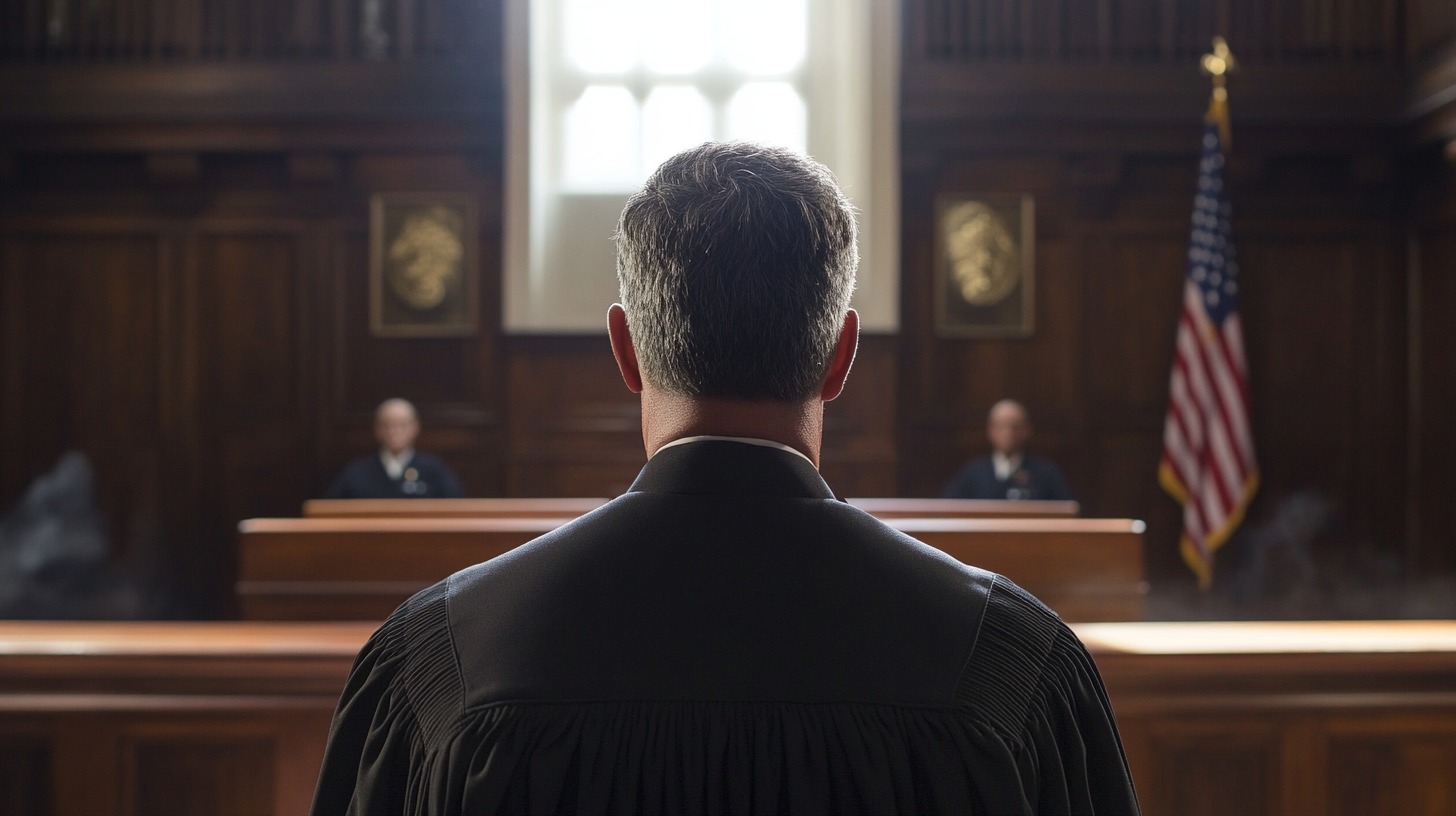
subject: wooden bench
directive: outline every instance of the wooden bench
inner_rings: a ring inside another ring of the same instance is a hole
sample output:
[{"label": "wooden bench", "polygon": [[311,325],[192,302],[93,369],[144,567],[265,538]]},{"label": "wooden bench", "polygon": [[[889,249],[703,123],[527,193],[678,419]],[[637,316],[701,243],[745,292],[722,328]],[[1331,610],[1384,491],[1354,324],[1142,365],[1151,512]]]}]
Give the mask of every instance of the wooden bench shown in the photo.
[{"label": "wooden bench", "polygon": [[[238,597],[241,617],[251,620],[380,620],[412,593],[459,570],[508,551],[559,526],[560,518],[489,519],[312,518],[308,519],[252,519],[240,524]],[[886,522],[965,562],[1002,573],[1037,595],[1068,620],[1140,620],[1144,596],[1142,522],[1127,520],[1085,519],[943,519],[892,519]]]},{"label": "wooden bench", "polygon": [[[1113,705],[1143,807],[1148,814],[1197,814],[1369,816],[1373,814],[1451,814],[1456,789],[1456,621],[1341,621],[1335,622],[1102,623],[1072,625],[1097,662]],[[286,816],[307,813],[330,719],[354,655],[375,625],[371,623],[103,622],[0,622],[0,812],[62,816],[227,813]]]},{"label": "wooden bench", "polygon": [[604,498],[487,498],[465,499],[318,499],[305,501],[302,515],[309,518],[545,518],[571,519],[596,509],[609,501]]},{"label": "wooden bench", "polygon": [[[536,517],[573,518],[595,509],[609,500],[601,498],[481,498],[477,499],[318,499],[305,501],[302,516],[310,518],[532,518]],[[851,498],[849,503],[881,519],[958,517],[983,518],[1074,517],[1079,513],[1078,503],[1067,501],[1026,501],[902,498]]]},{"label": "wooden bench", "polygon": [[1077,517],[1080,505],[1073,501],[1027,501],[920,498],[849,498],[847,502],[882,520],[901,518],[1010,518]]}]

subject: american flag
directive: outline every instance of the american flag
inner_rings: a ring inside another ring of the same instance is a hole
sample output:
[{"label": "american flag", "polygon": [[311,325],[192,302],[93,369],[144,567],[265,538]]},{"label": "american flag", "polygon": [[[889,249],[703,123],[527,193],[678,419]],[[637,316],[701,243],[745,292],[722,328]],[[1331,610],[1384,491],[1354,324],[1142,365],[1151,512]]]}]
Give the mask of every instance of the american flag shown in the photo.
[{"label": "american flag", "polygon": [[1159,478],[1164,489],[1183,505],[1182,555],[1205,589],[1212,580],[1214,554],[1238,526],[1258,486],[1258,473],[1249,419],[1249,393],[1238,303],[1238,268],[1230,231],[1230,207],[1224,183],[1225,160],[1221,136],[1222,121],[1210,115],[1206,123],[1175,356]]}]

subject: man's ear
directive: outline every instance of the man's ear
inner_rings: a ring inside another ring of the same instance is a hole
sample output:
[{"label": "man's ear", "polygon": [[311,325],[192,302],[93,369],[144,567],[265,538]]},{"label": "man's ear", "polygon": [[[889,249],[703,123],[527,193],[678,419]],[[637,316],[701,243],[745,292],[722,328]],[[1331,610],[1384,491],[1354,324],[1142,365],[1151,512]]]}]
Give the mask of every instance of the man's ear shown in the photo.
[{"label": "man's ear", "polygon": [[859,324],[857,312],[853,309],[848,309],[841,330],[821,392],[820,398],[826,402],[837,398],[842,392],[857,351]]},{"label": "man's ear", "polygon": [[609,336],[612,348],[620,373],[628,389],[634,393],[641,393],[643,389],[643,382],[624,307],[620,304],[614,304],[609,308],[608,319]]}]

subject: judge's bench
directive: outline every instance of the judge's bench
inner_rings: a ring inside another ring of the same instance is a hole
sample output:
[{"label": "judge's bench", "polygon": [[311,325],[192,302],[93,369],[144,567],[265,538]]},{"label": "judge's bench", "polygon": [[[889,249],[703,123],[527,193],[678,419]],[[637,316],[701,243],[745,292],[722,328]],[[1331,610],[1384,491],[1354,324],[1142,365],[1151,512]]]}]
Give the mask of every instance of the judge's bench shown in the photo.
[{"label": "judge's bench", "polygon": [[[303,519],[253,519],[240,526],[237,609],[243,620],[210,622],[80,623],[0,623],[0,816],[12,814],[292,814],[306,811],[332,711],[355,653],[381,618],[411,592],[453,571],[518,545],[602,503],[597,499],[481,500],[434,508],[369,503],[310,503]],[[1075,506],[1013,507],[906,500],[856,500],[863,509],[957,558],[1005,573],[1043,598],[1072,624],[1100,665],[1146,814],[1456,814],[1456,622],[1143,623],[1142,525],[1130,520],[1075,518]]]}]

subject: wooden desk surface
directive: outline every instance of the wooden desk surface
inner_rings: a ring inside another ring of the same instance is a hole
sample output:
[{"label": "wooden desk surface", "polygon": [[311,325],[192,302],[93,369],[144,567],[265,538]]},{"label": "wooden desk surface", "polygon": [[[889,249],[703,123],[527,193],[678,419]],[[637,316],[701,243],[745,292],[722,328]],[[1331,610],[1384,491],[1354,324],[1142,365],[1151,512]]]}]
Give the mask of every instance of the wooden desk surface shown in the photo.
[{"label": "wooden desk surface", "polygon": [[1079,512],[1079,503],[1072,501],[1023,501],[925,498],[847,498],[846,502],[880,518],[907,517],[931,518],[936,517],[1024,518],[1035,517],[1075,517]]},{"label": "wooden desk surface", "polygon": [[155,621],[130,622],[0,621],[0,660],[24,656],[156,657],[173,656],[204,657],[278,657],[293,656],[352,657],[378,625],[374,623],[254,622],[222,621],[193,622]]},{"label": "wooden desk surface", "polygon": [[1408,652],[1456,652],[1456,620],[1385,620],[1381,621],[1275,621],[1090,623],[1071,625],[1093,654],[1172,655],[1331,654],[1378,654]]},{"label": "wooden desk surface", "polygon": [[[610,501],[605,498],[515,498],[494,497],[466,499],[318,499],[305,501],[302,516],[312,518],[465,517],[557,517],[572,518],[590,511]],[[878,517],[980,517],[984,518],[1075,517],[1079,511],[1079,504],[1069,501],[1025,501],[873,497],[846,499],[848,503]]]},{"label": "wooden desk surface", "polygon": [[[342,532],[354,533],[395,532],[443,532],[550,531],[562,525],[567,519],[545,517],[310,517],[306,518],[257,518],[240,521],[238,527],[240,533]],[[1130,533],[1142,534],[1146,527],[1139,520],[1050,517],[1018,518],[897,517],[884,520],[886,524],[907,533],[961,532]]]},{"label": "wooden desk surface", "polygon": [[[0,621],[0,666],[13,659],[28,657],[93,657],[116,658],[184,656],[193,657],[352,657],[378,625],[371,622],[146,621],[142,622],[81,621]],[[1166,656],[1335,654],[1355,656],[1400,653],[1448,654],[1456,659],[1456,620],[1378,620],[1374,621],[1102,622],[1069,624],[1096,657],[1116,655],[1152,659]]]},{"label": "wooden desk surface", "polygon": [[303,516],[312,518],[335,517],[423,517],[542,516],[573,518],[607,503],[607,498],[585,497],[581,498],[492,498],[458,499],[318,499],[306,501],[303,506]]}]

